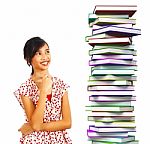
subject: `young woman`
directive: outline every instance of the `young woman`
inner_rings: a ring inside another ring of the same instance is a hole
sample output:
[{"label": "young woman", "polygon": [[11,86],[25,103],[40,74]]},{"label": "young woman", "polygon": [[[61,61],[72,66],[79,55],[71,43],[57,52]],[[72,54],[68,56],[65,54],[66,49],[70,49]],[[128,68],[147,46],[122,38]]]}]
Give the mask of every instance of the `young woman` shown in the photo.
[{"label": "young woman", "polygon": [[66,130],[67,129],[71,128],[71,115],[69,103],[68,98],[68,94],[67,90],[69,87],[64,81],[58,78],[51,75],[48,70],[49,65],[51,61],[50,51],[48,44],[44,40],[39,37],[33,37],[27,41],[24,47],[24,58],[29,66],[32,66],[32,71],[31,75],[14,93],[20,104],[25,111],[26,119],[26,123],[23,124],[19,130],[22,134],[20,141],[21,144],[73,144]]}]

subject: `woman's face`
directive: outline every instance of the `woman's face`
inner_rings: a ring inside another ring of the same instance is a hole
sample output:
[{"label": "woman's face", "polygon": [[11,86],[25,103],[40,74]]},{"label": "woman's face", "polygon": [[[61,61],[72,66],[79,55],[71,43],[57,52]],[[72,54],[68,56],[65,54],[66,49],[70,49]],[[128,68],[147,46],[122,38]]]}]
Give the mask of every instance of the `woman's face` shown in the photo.
[{"label": "woman's face", "polygon": [[47,44],[46,44],[37,51],[32,59],[31,63],[33,67],[34,71],[40,71],[47,70],[49,66],[51,59],[49,47],[48,48]]}]

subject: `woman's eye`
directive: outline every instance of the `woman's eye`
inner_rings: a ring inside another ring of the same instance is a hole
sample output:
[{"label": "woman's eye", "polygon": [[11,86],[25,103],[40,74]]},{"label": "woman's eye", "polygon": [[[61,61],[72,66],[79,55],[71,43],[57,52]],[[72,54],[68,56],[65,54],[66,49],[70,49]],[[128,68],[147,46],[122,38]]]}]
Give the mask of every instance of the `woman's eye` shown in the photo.
[{"label": "woman's eye", "polygon": [[45,52],[48,54],[51,52],[48,50]]},{"label": "woman's eye", "polygon": [[41,53],[40,52],[36,52],[36,55],[41,55]]}]

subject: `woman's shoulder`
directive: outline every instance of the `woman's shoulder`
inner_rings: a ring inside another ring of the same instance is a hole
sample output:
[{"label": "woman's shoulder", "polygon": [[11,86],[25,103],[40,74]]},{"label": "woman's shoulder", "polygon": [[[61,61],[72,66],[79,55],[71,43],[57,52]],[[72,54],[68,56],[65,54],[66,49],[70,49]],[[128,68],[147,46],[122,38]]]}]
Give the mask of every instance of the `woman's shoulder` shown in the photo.
[{"label": "woman's shoulder", "polygon": [[33,82],[30,76],[29,78],[25,80],[25,81],[21,83],[16,91],[17,92],[18,90],[18,92],[23,94],[31,91],[32,88],[33,90],[34,86],[36,89],[36,86]]},{"label": "woman's shoulder", "polygon": [[67,82],[62,78],[55,76],[51,78],[53,78],[53,84],[58,86],[64,89],[64,88],[68,88],[71,87],[67,84],[69,83],[65,83]]},{"label": "woman's shoulder", "polygon": [[31,77],[29,77],[29,78],[25,80],[25,81],[21,83],[20,87],[31,87],[33,84]]}]

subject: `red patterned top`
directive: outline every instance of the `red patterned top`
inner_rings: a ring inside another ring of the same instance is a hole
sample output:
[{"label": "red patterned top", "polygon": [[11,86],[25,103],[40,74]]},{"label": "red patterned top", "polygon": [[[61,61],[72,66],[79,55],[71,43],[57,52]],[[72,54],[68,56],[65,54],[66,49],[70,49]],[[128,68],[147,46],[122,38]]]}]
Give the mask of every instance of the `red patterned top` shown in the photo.
[{"label": "red patterned top", "polygon": [[[52,79],[53,83],[52,90],[51,100],[48,98],[50,98],[48,95],[46,102],[46,107],[43,121],[45,122],[56,121],[61,119],[61,99],[64,93],[70,87],[60,79],[56,77],[53,77]],[[57,131],[53,132],[47,131],[42,131],[34,132],[28,135],[24,136],[23,135],[20,139],[20,144],[72,144],[72,141],[69,136],[67,130],[62,130],[64,131]],[[30,77],[27,81],[20,86],[19,89],[14,92],[14,94],[22,107],[23,108],[24,108],[21,100],[21,95],[29,97],[35,105],[36,107],[39,97],[39,92],[37,86],[34,81]],[[26,118],[26,122],[28,122],[27,116]]]}]

